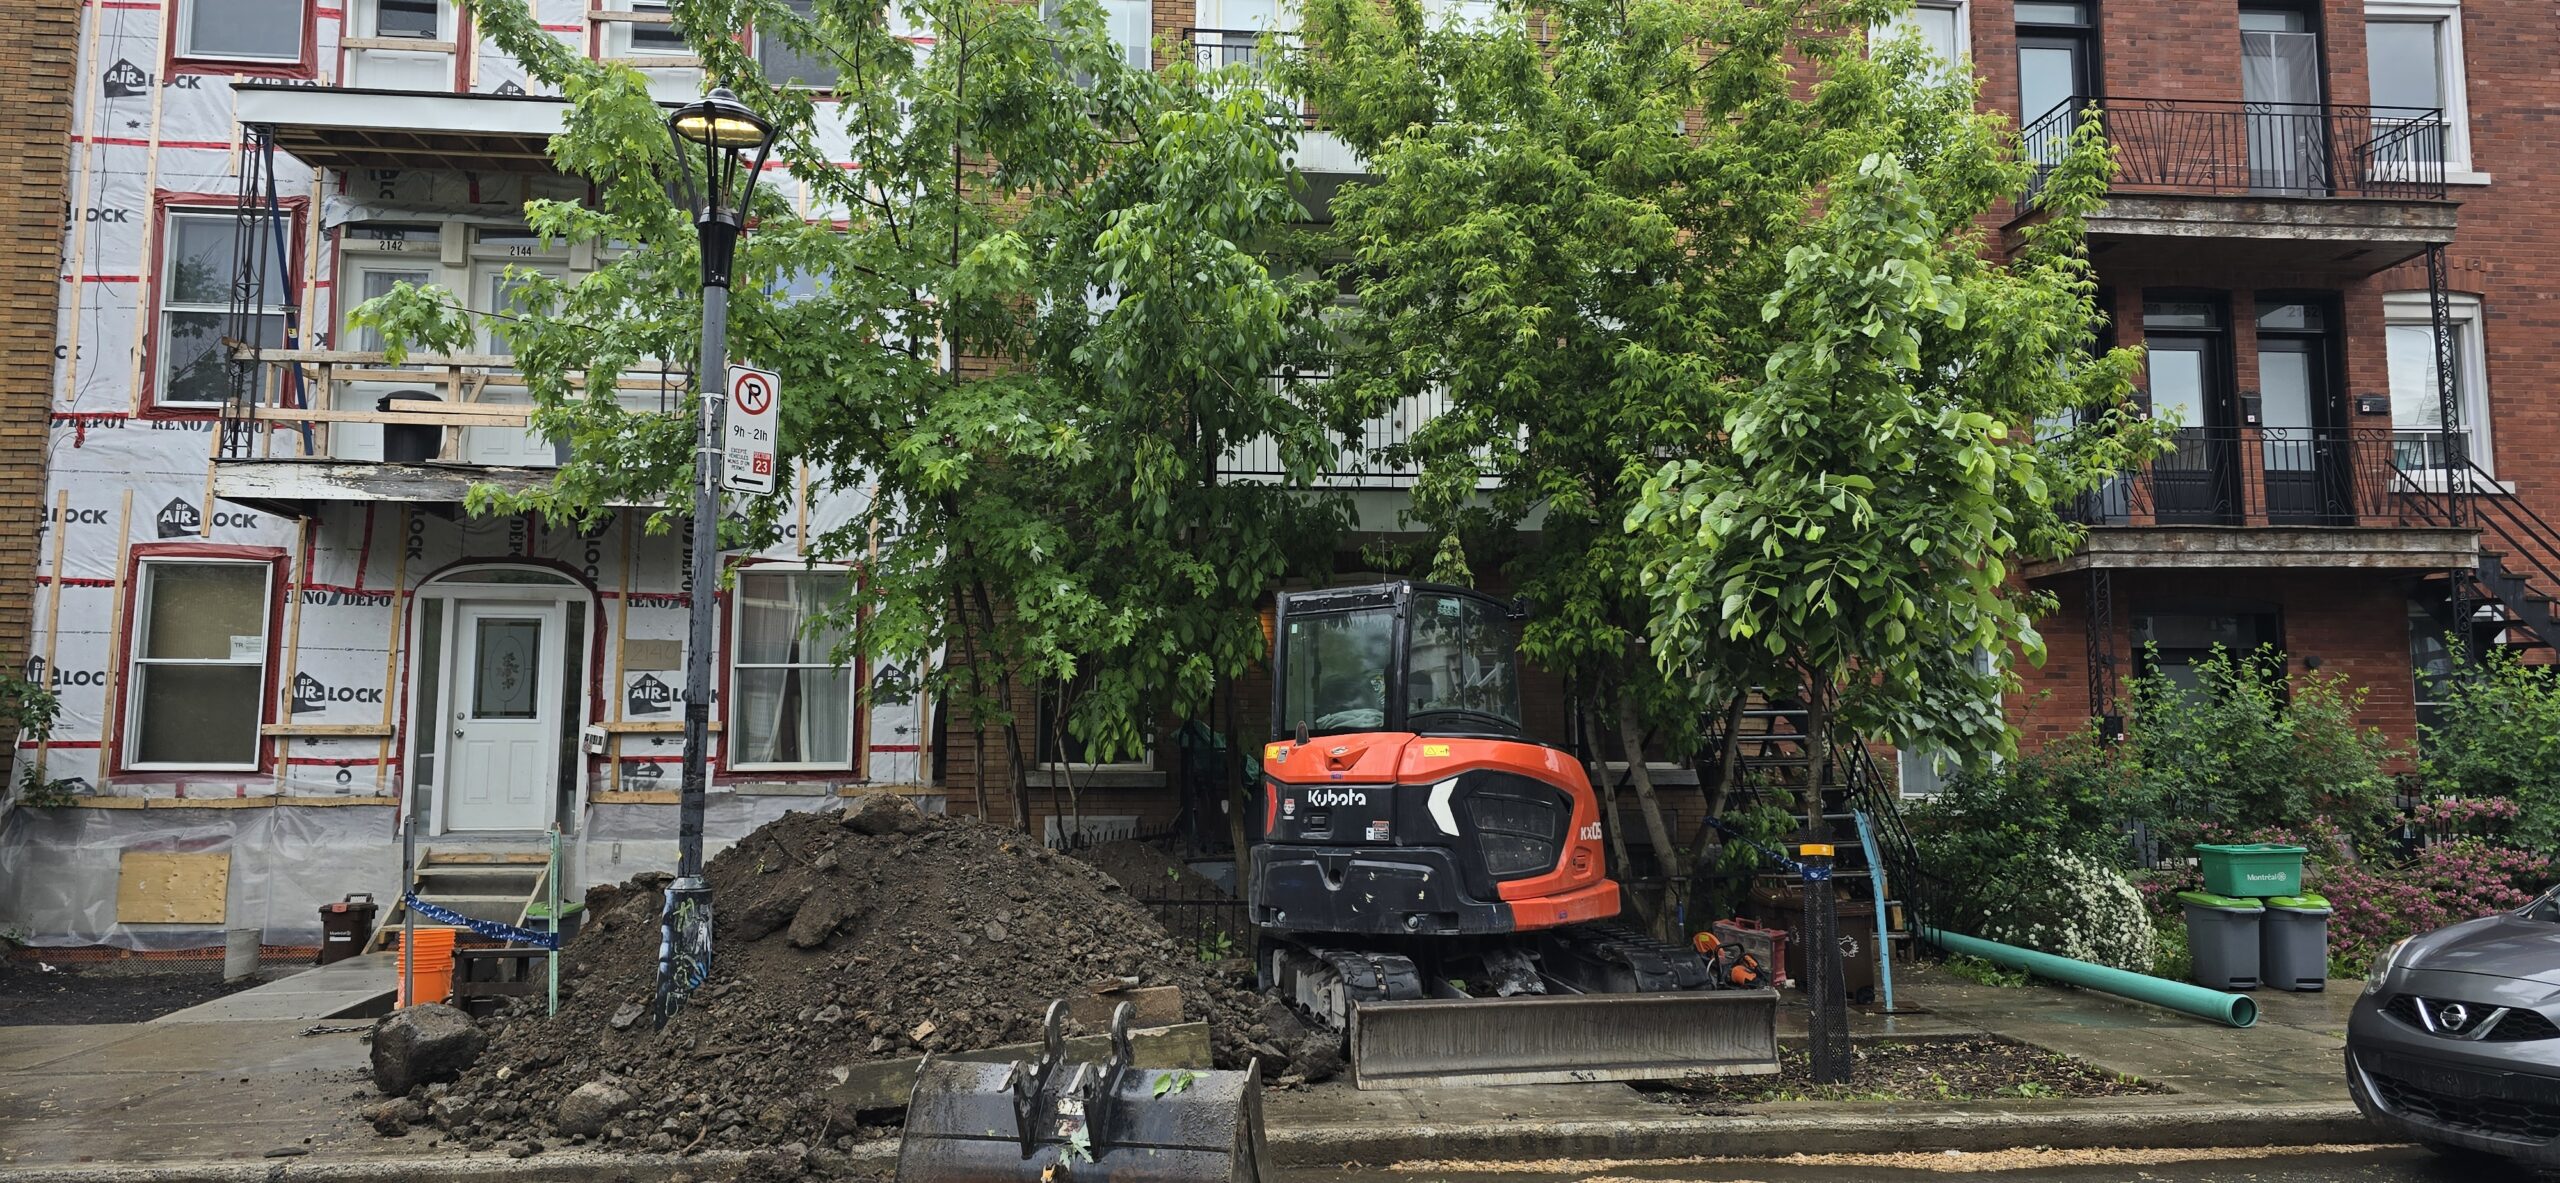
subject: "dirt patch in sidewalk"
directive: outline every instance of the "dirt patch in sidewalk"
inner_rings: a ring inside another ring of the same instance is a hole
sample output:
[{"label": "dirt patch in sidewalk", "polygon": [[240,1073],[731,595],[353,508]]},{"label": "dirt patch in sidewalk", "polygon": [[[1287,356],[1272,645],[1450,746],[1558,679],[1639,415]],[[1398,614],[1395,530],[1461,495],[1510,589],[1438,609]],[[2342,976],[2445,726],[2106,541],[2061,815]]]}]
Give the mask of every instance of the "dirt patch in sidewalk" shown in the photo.
[{"label": "dirt patch in sidewalk", "polygon": [[662,876],[588,893],[588,924],[563,954],[561,1012],[546,1017],[532,1001],[485,1021],[492,1045],[470,1074],[375,1116],[386,1134],[427,1122],[466,1145],[560,1145],[559,1102],[574,1089],[603,1080],[629,1100],[583,1142],[621,1149],[830,1148],[866,1133],[866,1116],[834,1109],[825,1094],[849,1064],[1036,1041],[1048,1004],[1114,980],[1180,988],[1185,1018],[1209,1023],[1217,1065],[1236,1068],[1259,1056],[1274,1076],[1289,1069],[1304,1035],[1276,1006],[1172,937],[1109,876],[1011,829],[963,818],[919,815],[902,801],[874,796],[841,813],[791,813],[719,853],[705,870],[716,901],[713,971],[705,987],[660,1031],[649,1013],[658,971]]},{"label": "dirt patch in sidewalk", "polygon": [[285,976],[302,967],[269,965],[250,977],[234,982],[224,982],[222,959],[162,960],[124,959],[106,961],[48,962],[40,955],[0,957],[0,1026],[141,1023]]},{"label": "dirt patch in sidewalk", "polygon": [[1774,1076],[1699,1078],[1648,1086],[1650,1101],[1700,1112],[1728,1110],[1733,1106],[1783,1101],[1970,1101],[2000,1098],[2101,1097],[2164,1092],[2149,1082],[2105,1071],[2078,1059],[2022,1043],[1988,1036],[1944,1039],[1871,1041],[1856,1044],[1852,1081],[1846,1084],[1816,1084],[1811,1080],[1809,1054],[1801,1045],[1782,1048],[1780,1073]]}]

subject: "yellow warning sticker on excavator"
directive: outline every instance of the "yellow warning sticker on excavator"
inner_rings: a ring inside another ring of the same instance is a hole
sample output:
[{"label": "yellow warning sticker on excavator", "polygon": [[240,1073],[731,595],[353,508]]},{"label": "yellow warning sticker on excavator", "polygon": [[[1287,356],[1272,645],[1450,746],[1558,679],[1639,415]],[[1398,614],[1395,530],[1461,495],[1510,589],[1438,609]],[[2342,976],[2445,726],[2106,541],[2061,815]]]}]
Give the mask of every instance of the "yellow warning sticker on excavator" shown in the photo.
[{"label": "yellow warning sticker on excavator", "polygon": [[1450,745],[1444,744],[1424,744],[1421,753],[1425,757],[1449,757],[1451,750]]},{"label": "yellow warning sticker on excavator", "polygon": [[1286,759],[1290,750],[1288,745],[1276,743],[1267,745],[1265,760],[1281,761]]}]

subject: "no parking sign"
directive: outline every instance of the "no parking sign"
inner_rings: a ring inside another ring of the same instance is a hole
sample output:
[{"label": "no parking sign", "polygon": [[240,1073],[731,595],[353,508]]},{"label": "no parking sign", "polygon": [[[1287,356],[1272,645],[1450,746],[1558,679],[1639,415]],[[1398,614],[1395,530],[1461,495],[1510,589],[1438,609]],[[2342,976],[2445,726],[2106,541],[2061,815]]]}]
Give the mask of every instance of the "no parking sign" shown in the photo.
[{"label": "no parking sign", "polygon": [[777,488],[778,450],[778,377],[775,373],[734,365],[727,372],[728,403],[725,426],[723,487],[729,490],[771,495]]}]

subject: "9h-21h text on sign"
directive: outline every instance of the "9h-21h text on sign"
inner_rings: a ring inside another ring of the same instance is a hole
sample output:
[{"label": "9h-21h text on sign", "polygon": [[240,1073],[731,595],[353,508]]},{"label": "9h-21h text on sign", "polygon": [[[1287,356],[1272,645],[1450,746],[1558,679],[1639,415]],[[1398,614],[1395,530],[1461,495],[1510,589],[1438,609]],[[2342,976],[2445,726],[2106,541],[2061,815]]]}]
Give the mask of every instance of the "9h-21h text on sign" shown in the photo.
[{"label": "9h-21h text on sign", "polygon": [[723,487],[729,490],[771,495],[777,486],[779,427],[777,374],[741,366],[731,366],[727,373],[727,404],[723,442]]}]

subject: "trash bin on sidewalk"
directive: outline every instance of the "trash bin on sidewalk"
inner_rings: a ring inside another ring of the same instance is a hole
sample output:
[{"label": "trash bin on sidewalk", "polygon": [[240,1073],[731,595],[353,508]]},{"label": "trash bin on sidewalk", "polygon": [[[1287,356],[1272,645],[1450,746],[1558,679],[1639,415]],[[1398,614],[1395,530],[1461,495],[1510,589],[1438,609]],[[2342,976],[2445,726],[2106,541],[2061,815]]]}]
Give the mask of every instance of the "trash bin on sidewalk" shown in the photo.
[{"label": "trash bin on sidewalk", "polygon": [[2176,897],[2184,906],[2192,964],[2192,979],[2198,984],[2221,990],[2251,990],[2261,985],[2261,921],[2265,910],[2257,899],[2245,899],[2204,892],[2180,892]]},{"label": "trash bin on sidewalk", "polygon": [[370,940],[378,907],[370,893],[350,893],[342,901],[322,905],[319,910],[323,929],[323,936],[315,964],[326,965],[357,955]]},{"label": "trash bin on sidewalk", "polygon": [[2269,897],[2263,901],[2266,911],[2261,921],[2261,973],[2264,983],[2275,988],[2292,991],[2324,991],[2327,971],[2326,942],[2328,922],[2333,910],[2325,898],[2315,895]]},{"label": "trash bin on sidewalk", "polygon": [[2206,892],[2230,897],[2257,898],[2294,895],[2302,891],[2302,868],[2306,847],[2270,844],[2199,844],[2193,848],[2198,856]]}]

